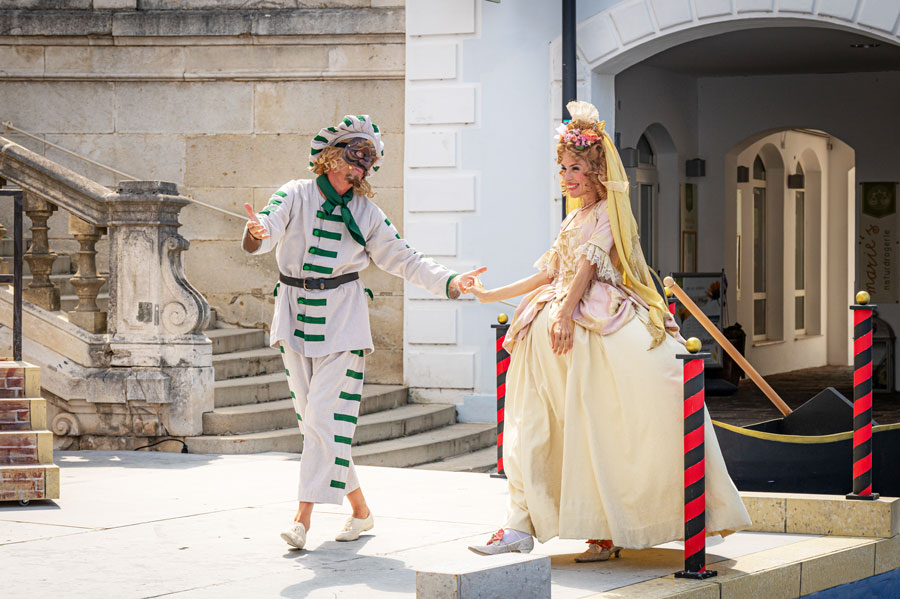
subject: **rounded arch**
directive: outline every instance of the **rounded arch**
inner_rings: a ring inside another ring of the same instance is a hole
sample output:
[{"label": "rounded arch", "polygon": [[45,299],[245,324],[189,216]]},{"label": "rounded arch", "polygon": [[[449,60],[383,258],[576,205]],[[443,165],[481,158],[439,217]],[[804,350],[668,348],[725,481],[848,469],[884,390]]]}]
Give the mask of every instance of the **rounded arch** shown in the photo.
[{"label": "rounded arch", "polygon": [[654,122],[645,127],[642,134],[647,138],[656,154],[664,154],[676,152],[676,146],[671,136],[665,126],[658,122]]},{"label": "rounded arch", "polygon": [[658,53],[693,39],[736,31],[769,27],[774,25],[828,28],[862,34],[889,43],[900,45],[900,35],[894,32],[892,26],[900,15],[900,6],[880,6],[860,0],[851,0],[839,9],[830,11],[813,3],[805,7],[793,7],[788,10],[772,9],[770,5],[756,9],[752,7],[733,7],[731,0],[714,0],[692,9],[689,3],[661,2],[650,0],[641,0],[637,2],[620,2],[585,19],[578,25],[577,32],[579,50],[588,68],[599,75],[614,75]]}]

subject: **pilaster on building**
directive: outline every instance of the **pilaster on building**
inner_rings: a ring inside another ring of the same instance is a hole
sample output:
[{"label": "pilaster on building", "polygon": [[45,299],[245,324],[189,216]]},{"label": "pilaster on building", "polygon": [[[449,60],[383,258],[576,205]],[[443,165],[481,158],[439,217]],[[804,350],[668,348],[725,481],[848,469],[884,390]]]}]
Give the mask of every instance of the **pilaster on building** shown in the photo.
[{"label": "pilaster on building", "polygon": [[40,368],[22,361],[0,361],[0,501],[21,501],[56,499],[60,497],[59,469],[53,462],[53,434],[47,429],[46,418],[47,413],[45,400],[40,397]]},{"label": "pilaster on building", "polygon": [[[406,57],[404,207],[405,235],[416,249],[459,273],[477,267],[473,256],[463,252],[461,241],[461,220],[465,215],[477,213],[480,172],[462,169],[461,133],[464,129],[480,126],[480,85],[464,82],[462,70],[462,41],[480,36],[480,3],[474,0],[406,0]],[[461,302],[473,301],[465,296],[456,302],[434,296],[407,283],[404,298],[405,325],[404,348],[406,381],[419,401],[439,400],[461,402],[463,393],[469,393],[476,385],[477,348],[461,344]]]}]

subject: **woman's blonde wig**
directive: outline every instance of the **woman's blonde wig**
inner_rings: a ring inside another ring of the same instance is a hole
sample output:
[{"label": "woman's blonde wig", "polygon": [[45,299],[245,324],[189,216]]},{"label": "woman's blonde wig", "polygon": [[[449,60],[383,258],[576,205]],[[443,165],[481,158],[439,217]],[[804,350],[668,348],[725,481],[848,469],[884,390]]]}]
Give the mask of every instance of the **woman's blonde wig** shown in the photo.
[{"label": "woman's blonde wig", "polygon": [[[316,175],[321,175],[325,174],[329,171],[339,168],[342,164],[346,164],[342,157],[343,149],[332,146],[327,146],[321,153],[317,155],[311,168]],[[368,181],[363,176],[358,185],[353,185],[354,192],[372,199],[375,195]]]}]

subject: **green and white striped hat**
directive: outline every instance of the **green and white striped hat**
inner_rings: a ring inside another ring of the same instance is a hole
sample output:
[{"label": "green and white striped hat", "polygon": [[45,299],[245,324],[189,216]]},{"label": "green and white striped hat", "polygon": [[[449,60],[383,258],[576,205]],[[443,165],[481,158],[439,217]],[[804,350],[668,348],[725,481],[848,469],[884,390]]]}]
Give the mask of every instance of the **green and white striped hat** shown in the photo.
[{"label": "green and white striped hat", "polygon": [[316,156],[328,146],[332,146],[339,142],[353,138],[364,138],[372,142],[378,157],[367,174],[378,171],[384,158],[384,146],[379,128],[372,121],[369,115],[346,115],[340,123],[332,127],[323,128],[312,140],[308,166],[313,167]]}]

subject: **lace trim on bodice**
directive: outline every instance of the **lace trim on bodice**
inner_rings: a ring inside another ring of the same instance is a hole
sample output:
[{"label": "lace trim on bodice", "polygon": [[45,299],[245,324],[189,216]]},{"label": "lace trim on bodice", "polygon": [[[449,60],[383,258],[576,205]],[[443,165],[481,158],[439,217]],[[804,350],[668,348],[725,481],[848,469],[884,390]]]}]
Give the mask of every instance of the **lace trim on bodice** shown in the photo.
[{"label": "lace trim on bodice", "polygon": [[588,242],[579,247],[576,251],[576,258],[584,256],[589,262],[597,267],[597,278],[601,281],[615,286],[621,284],[623,280],[621,275],[613,264],[607,252],[593,243]]}]

